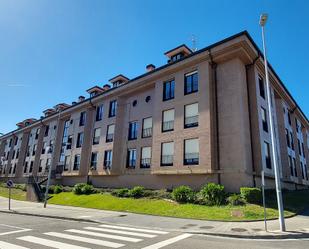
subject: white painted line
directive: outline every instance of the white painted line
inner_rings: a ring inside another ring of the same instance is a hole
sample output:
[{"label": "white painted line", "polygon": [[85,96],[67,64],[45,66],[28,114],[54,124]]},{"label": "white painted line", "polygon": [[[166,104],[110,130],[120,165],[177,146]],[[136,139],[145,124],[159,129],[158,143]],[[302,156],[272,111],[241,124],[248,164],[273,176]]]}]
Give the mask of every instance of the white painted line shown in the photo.
[{"label": "white painted line", "polygon": [[103,224],[105,225],[100,225],[100,227],[111,228],[123,230],[134,231],[145,232],[159,234],[168,234],[168,232],[155,230],[145,229],[136,228],[120,226],[108,225],[107,225]]},{"label": "white painted line", "polygon": [[66,234],[54,232],[49,232],[47,233],[43,233],[46,235],[72,240],[98,245],[103,246],[115,248],[118,248],[124,246],[124,244],[117,243],[108,241],[101,240],[84,237],[77,236]]},{"label": "white painted line", "polygon": [[148,234],[142,233],[129,232],[125,231],[121,231],[109,229],[102,228],[90,227],[85,227],[84,229],[97,231],[110,233],[121,234],[135,236],[141,237],[152,238],[156,237],[157,235]]},{"label": "white painted line", "polygon": [[20,246],[5,242],[1,241],[0,242],[0,248],[3,249],[30,249],[25,247]]},{"label": "white painted line", "polygon": [[80,230],[72,229],[68,229],[70,230],[65,230],[66,232],[77,233],[87,235],[100,237],[113,239],[117,240],[121,240],[131,242],[139,242],[143,240],[144,239],[138,239],[129,237],[121,236],[117,235],[105,234],[94,232]]},{"label": "white painted line", "polygon": [[85,247],[77,246],[65,243],[55,241],[46,239],[40,238],[33,236],[23,236],[25,237],[21,237],[17,238],[17,239],[33,243],[42,245],[47,247],[61,249],[91,249]]},{"label": "white painted line", "polygon": [[163,241],[157,243],[143,248],[141,249],[158,249],[174,243],[187,238],[193,235],[191,234],[190,234],[184,233],[186,234],[182,234],[173,238]]},{"label": "white painted line", "polygon": [[12,234],[17,233],[30,231],[33,229],[29,229],[15,226],[8,225],[4,224],[0,224],[0,226],[2,226],[12,228],[16,228],[17,230],[6,232],[0,233],[0,236]]}]

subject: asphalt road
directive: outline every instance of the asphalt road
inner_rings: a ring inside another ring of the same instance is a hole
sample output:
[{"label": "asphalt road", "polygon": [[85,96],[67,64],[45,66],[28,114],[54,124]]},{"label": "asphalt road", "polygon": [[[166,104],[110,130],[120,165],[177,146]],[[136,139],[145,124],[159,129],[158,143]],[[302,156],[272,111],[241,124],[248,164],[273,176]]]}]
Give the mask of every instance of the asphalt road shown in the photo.
[{"label": "asphalt road", "polygon": [[182,249],[206,249],[204,248],[218,249],[252,249],[257,248],[261,249],[272,248],[305,249],[309,248],[309,239],[297,240],[283,240],[271,241],[222,238],[159,230],[147,229],[139,227],[132,228],[121,224],[103,224],[69,221],[55,219],[26,216],[14,214],[8,214],[0,213],[0,248],[3,249],[42,249],[49,248],[72,249],[82,249],[115,248],[138,249],[157,249],[161,248]]}]

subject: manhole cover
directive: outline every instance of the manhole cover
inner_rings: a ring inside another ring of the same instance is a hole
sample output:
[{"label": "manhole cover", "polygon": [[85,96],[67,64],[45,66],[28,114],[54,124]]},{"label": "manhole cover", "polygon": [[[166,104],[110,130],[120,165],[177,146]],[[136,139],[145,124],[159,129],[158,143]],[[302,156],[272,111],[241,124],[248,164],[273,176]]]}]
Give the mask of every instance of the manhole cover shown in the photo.
[{"label": "manhole cover", "polygon": [[128,215],[123,214],[121,215],[118,216],[120,217],[126,217]]},{"label": "manhole cover", "polygon": [[232,228],[231,230],[235,232],[243,232],[248,231],[246,229],[242,228]]},{"label": "manhole cover", "polygon": [[200,229],[213,229],[215,227],[211,226],[201,226]]}]

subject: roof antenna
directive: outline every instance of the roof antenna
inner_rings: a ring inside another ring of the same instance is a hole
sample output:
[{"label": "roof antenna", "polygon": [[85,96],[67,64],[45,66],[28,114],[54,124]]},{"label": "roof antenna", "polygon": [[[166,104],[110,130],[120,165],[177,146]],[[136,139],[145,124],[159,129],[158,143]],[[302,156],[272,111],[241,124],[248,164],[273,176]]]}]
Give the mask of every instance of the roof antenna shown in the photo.
[{"label": "roof antenna", "polygon": [[197,51],[196,42],[197,44],[196,38],[194,34],[191,35],[192,47],[192,51],[195,52]]}]

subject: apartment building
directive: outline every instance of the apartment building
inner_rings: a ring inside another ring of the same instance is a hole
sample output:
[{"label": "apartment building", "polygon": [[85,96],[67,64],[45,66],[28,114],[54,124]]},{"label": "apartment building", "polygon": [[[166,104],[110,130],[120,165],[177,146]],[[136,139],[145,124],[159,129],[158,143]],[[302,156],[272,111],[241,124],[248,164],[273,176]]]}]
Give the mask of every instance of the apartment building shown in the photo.
[{"label": "apartment building", "polygon": [[[164,53],[168,63],[158,68],[151,64],[147,65],[145,73],[133,79],[128,78],[121,74],[114,77],[105,86],[95,86],[87,90],[88,97],[79,96],[78,101],[69,104],[62,103],[44,111],[44,117],[37,119],[28,119],[17,124],[18,129],[0,137],[0,153],[1,157],[0,180],[10,178],[17,182],[25,182],[32,177],[45,177],[51,166],[53,182],[65,185],[71,185],[81,182],[90,182],[97,187],[129,187],[140,185],[153,189],[170,188],[184,184],[197,188],[208,182],[222,183],[230,191],[237,191],[242,186],[259,186],[261,182],[261,171],[264,169],[267,187],[274,188],[274,172],[268,116],[263,55],[248,33],[245,31],[194,52],[184,44]],[[275,131],[276,148],[282,186],[291,189],[308,187],[309,125],[308,120],[271,66],[269,65],[271,102]]]}]

